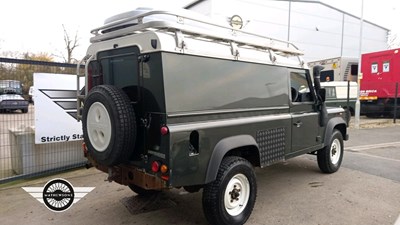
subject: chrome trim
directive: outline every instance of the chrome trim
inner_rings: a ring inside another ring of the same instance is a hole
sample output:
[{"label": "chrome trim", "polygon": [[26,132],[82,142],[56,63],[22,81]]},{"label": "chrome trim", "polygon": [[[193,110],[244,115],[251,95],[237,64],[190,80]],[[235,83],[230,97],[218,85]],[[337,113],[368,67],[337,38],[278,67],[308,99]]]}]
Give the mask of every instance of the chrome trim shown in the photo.
[{"label": "chrome trim", "polygon": [[327,107],[327,110],[329,114],[334,113],[343,113],[345,110],[343,108],[337,107],[331,107],[333,108]]},{"label": "chrome trim", "polygon": [[231,113],[250,112],[266,111],[277,110],[282,110],[289,109],[289,106],[286,106],[282,107],[265,107],[261,108],[241,109],[236,109],[218,110],[214,110],[202,111],[183,113],[171,113],[167,115],[167,118],[173,118],[189,116],[196,116],[209,115],[218,114]]},{"label": "chrome trim", "polygon": [[156,156],[163,159],[166,159],[165,154],[157,152],[152,150],[148,150],[147,152],[152,155]]},{"label": "chrome trim", "polygon": [[289,113],[287,114],[270,115],[262,116],[251,117],[241,118],[236,118],[223,120],[194,123],[186,124],[180,124],[170,125],[168,126],[170,133],[182,132],[202,129],[206,129],[222,127],[233,126],[237,126],[252,123],[256,123],[279,120],[290,119],[292,118],[290,114]]}]

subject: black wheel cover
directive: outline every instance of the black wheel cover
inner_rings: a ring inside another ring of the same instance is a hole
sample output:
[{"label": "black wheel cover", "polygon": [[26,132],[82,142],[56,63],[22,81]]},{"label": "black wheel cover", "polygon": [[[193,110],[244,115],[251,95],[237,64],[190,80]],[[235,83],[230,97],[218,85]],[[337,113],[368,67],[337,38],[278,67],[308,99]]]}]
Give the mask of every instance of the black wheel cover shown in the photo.
[{"label": "black wheel cover", "polygon": [[[82,121],[84,140],[91,155],[98,163],[109,166],[116,165],[128,160],[128,158],[132,155],[135,143],[136,135],[136,122],[134,110],[129,98],[122,90],[110,85],[100,85],[91,89],[84,103]],[[96,142],[98,136],[100,136],[104,139],[106,139],[104,146],[98,147],[103,143],[99,141]],[[103,121],[107,121],[111,128],[105,128],[105,132],[103,134],[102,127],[106,127]],[[93,114],[93,111],[99,111],[102,113]],[[101,135],[98,134],[98,130],[100,130]],[[95,125],[93,121],[98,121]]]}]

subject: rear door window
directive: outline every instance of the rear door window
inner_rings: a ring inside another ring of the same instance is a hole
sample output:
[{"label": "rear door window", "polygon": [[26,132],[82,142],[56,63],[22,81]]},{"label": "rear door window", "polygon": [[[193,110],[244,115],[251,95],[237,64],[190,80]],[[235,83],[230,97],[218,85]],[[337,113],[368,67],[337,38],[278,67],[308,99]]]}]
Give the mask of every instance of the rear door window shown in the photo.
[{"label": "rear door window", "polygon": [[137,55],[138,51],[136,47],[130,47],[126,48],[116,49],[110,51],[100,52],[98,55],[98,61],[100,65],[100,73],[103,77],[103,83],[118,86],[116,87],[123,88],[129,86],[135,86],[137,87],[139,83]]}]

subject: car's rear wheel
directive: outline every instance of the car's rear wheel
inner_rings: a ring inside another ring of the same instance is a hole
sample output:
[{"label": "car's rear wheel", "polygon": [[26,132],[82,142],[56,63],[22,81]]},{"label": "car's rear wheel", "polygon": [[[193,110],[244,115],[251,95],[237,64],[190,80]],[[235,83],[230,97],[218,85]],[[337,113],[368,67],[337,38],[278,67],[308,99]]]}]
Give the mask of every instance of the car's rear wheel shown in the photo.
[{"label": "car's rear wheel", "polygon": [[255,203],[257,192],[257,188],[255,174],[251,164],[246,160],[239,157],[230,156],[223,159],[218,172],[216,180],[206,185],[203,191],[203,210],[207,219],[211,224],[228,225],[244,224],[249,217],[253,209]]},{"label": "car's rear wheel", "polygon": [[98,163],[109,166],[118,164],[127,160],[132,153],[134,148],[136,135],[136,123],[134,110],[128,97],[123,91],[114,86],[108,85],[101,85],[93,88],[89,93],[84,103],[83,113],[82,117],[83,133],[85,142],[91,155]]}]

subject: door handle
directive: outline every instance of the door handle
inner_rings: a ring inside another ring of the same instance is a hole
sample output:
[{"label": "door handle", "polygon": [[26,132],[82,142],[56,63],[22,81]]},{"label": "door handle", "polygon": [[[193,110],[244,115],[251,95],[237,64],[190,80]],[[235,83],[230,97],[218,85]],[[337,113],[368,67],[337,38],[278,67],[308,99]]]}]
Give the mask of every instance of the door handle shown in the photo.
[{"label": "door handle", "polygon": [[299,128],[303,123],[300,121],[298,121],[293,124],[294,125]]}]

